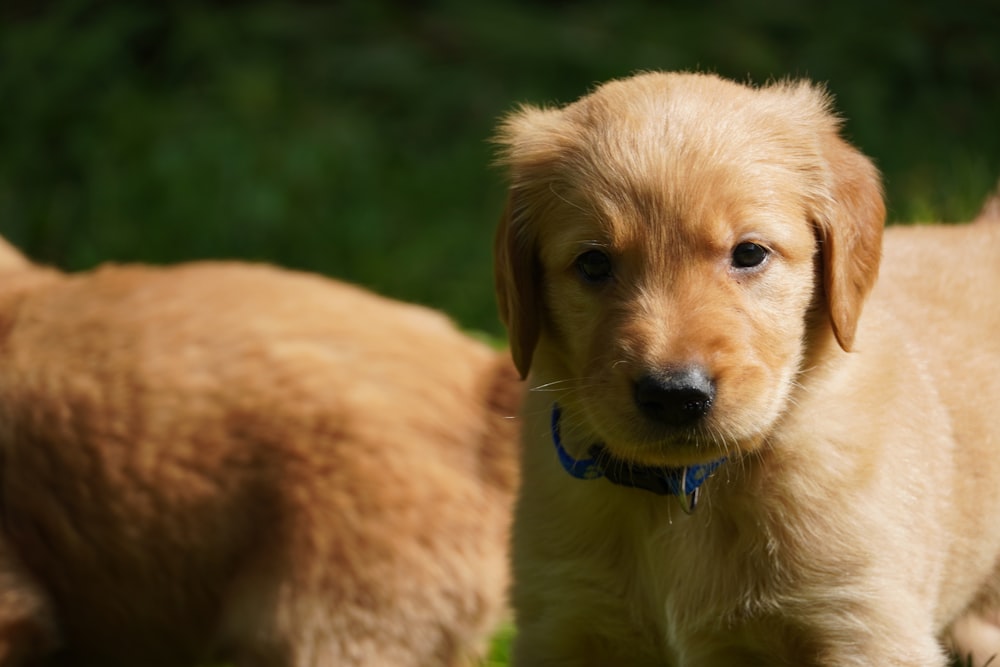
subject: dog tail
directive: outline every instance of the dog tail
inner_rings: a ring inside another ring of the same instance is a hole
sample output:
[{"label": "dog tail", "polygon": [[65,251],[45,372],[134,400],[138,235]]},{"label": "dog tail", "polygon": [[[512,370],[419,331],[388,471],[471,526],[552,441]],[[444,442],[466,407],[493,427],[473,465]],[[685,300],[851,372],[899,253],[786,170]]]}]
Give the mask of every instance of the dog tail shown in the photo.
[{"label": "dog tail", "polygon": [[1000,183],[997,188],[985,202],[981,210],[974,220],[974,223],[983,223],[1000,224]]}]

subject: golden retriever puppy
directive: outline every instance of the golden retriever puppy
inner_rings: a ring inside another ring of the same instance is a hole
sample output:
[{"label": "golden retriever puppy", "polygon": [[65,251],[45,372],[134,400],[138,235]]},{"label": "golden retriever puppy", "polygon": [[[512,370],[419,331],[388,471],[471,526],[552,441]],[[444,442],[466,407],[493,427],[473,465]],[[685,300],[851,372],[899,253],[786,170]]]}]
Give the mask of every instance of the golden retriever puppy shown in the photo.
[{"label": "golden retriever puppy", "polygon": [[984,660],[1000,649],[991,624],[1000,589],[1000,225],[889,229],[879,281],[884,209],[879,177],[871,162],[842,139],[827,95],[812,84],[788,82],[753,88],[705,74],[649,73],[608,83],[564,109],[521,108],[504,121],[498,135],[511,183],[508,204],[496,237],[496,273],[501,314],[511,334],[513,359],[532,389],[525,406],[522,484],[514,520],[514,610],[518,630],[513,663],[519,667],[556,666],[734,667],[738,666],[939,667],[946,665],[945,639],[955,625],[958,650]]},{"label": "golden retriever puppy", "polygon": [[518,377],[508,358],[465,336],[437,312],[395,302],[317,276],[236,263],[198,263],[169,268],[109,266],[74,276],[34,267],[4,244],[0,251],[0,483],[3,522],[0,537],[0,665],[195,665],[211,660],[238,666],[439,666],[459,664],[476,653],[505,606],[508,526],[516,479]]}]

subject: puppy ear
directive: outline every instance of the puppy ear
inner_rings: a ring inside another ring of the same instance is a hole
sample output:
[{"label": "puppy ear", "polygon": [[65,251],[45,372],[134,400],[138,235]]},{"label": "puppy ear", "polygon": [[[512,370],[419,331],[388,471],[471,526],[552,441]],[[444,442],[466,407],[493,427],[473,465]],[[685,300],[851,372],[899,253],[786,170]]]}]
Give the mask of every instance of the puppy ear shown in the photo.
[{"label": "puppy ear", "polygon": [[540,287],[540,270],[533,239],[529,237],[523,224],[519,224],[514,195],[511,192],[496,232],[494,244],[494,276],[498,307],[501,320],[508,329],[512,356],[515,366],[523,379],[527,376],[540,330],[541,302],[537,291]]},{"label": "puppy ear", "polygon": [[538,218],[543,217],[550,202],[551,189],[557,179],[558,165],[565,144],[564,125],[561,121],[561,111],[524,106],[507,117],[501,124],[495,141],[501,148],[498,163],[508,169],[510,182],[507,203],[495,235],[494,252],[494,275],[499,314],[508,331],[514,364],[523,378],[527,376],[540,332],[544,306],[541,294],[543,276],[536,242]]},{"label": "puppy ear", "polygon": [[823,286],[829,315],[837,341],[846,352],[851,350],[863,303],[876,281],[880,260],[885,211],[881,182],[878,171],[868,158],[832,132],[823,139],[822,151],[827,173],[827,191],[818,204],[815,219],[818,231],[823,272]]}]

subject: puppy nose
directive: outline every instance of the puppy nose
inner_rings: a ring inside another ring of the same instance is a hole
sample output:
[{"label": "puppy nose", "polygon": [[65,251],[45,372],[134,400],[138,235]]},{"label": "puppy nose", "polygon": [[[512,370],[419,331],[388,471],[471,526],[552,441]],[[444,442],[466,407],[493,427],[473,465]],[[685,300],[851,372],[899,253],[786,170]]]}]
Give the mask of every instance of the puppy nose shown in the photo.
[{"label": "puppy nose", "polygon": [[698,367],[692,367],[673,371],[644,374],[635,384],[635,401],[641,413],[651,419],[672,427],[681,427],[690,426],[708,414],[715,399],[715,386],[704,370]]}]

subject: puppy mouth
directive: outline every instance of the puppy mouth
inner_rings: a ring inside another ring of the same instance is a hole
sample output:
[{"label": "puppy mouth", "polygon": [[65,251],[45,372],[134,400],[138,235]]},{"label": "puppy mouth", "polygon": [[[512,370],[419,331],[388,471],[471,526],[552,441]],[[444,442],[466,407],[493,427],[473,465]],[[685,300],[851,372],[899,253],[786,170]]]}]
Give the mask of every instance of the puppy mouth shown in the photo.
[{"label": "puppy mouth", "polygon": [[587,413],[597,418],[593,423],[597,446],[592,455],[608,462],[610,467],[627,470],[645,467],[678,467],[702,464],[720,457],[718,436],[713,438],[710,429],[718,397],[716,380],[705,368],[695,365],[649,369],[637,378],[628,380],[628,402],[618,401],[614,406],[602,401],[592,404]]},{"label": "puppy mouth", "polygon": [[610,466],[639,468],[640,467],[679,467],[699,465],[726,456],[725,452],[719,446],[718,442],[700,429],[687,429],[680,431],[673,429],[664,429],[656,425],[643,424],[626,440],[616,437],[597,439],[588,449],[588,454],[605,462]]}]

